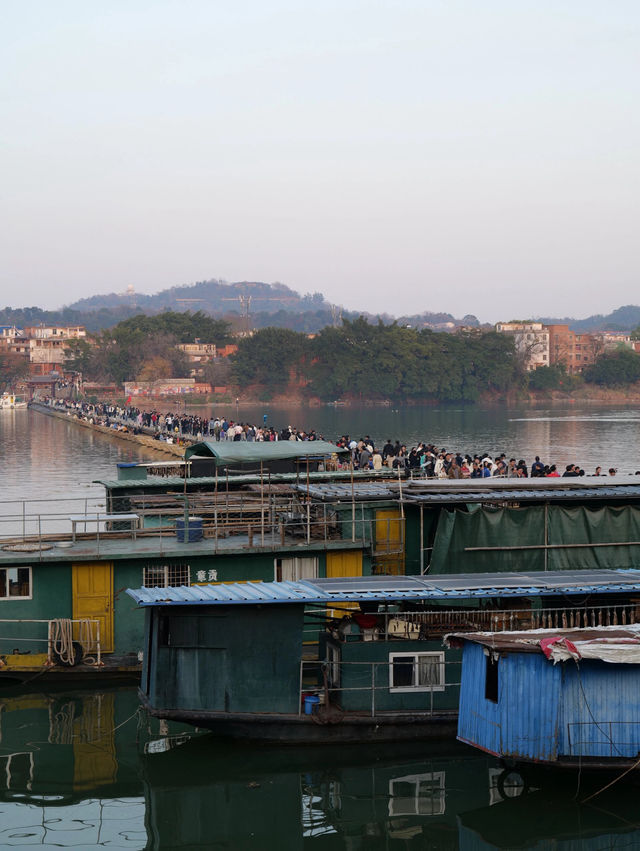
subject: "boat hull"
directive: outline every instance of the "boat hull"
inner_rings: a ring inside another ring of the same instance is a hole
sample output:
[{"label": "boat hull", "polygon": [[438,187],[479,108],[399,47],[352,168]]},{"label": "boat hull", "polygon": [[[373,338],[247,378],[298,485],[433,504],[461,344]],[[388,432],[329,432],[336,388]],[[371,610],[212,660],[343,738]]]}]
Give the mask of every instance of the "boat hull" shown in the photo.
[{"label": "boat hull", "polygon": [[374,717],[361,713],[334,712],[323,714],[322,709],[310,715],[258,713],[233,713],[163,709],[159,711],[150,705],[144,693],[140,692],[140,699],[151,716],[163,719],[187,723],[209,730],[213,735],[234,739],[251,740],[283,744],[358,743],[413,741],[450,736],[454,739],[457,725],[457,712],[451,711],[436,714],[387,712]]}]

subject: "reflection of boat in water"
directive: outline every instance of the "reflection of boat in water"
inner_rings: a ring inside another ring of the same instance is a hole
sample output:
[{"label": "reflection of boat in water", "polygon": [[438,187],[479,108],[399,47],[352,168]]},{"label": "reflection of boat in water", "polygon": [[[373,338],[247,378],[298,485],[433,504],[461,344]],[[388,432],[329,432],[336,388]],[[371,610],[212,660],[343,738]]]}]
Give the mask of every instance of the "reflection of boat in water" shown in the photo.
[{"label": "reflection of boat in water", "polygon": [[459,817],[458,847],[467,851],[522,848],[537,849],[580,849],[584,851],[599,851],[604,848],[631,848],[640,846],[640,824],[637,805],[637,790],[618,786],[605,799],[598,798],[587,804],[575,800],[575,786],[551,787],[521,794],[514,799],[507,797],[494,806],[465,811]]},{"label": "reflection of boat in water", "polygon": [[611,847],[617,842],[628,847],[638,838],[636,792],[618,786],[588,806],[574,802],[575,786],[531,791],[517,774],[504,770],[494,758],[455,743],[436,741],[419,744],[374,745],[364,748],[339,746],[279,748],[224,742],[207,735],[197,737],[137,713],[138,704],[133,688],[93,691],[4,692],[0,700],[0,848],[26,844],[86,848],[111,847],[185,849],[201,848],[330,849],[356,851],[406,851],[411,848],[482,849],[525,847],[558,849]]},{"label": "reflection of boat in water", "polygon": [[4,409],[27,408],[28,404],[24,396],[9,392],[5,392],[0,397],[0,409]]}]

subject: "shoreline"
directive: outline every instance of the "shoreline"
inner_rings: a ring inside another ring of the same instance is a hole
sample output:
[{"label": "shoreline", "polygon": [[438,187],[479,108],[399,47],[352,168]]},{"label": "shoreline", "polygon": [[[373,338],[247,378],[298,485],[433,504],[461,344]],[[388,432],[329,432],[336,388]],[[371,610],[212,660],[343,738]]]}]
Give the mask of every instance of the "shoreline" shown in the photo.
[{"label": "shoreline", "polygon": [[169,444],[159,441],[149,436],[120,431],[88,422],[60,411],[53,410],[47,406],[37,402],[32,402],[29,409],[88,429],[103,436],[132,442],[158,453],[183,459],[185,447],[181,445]]}]

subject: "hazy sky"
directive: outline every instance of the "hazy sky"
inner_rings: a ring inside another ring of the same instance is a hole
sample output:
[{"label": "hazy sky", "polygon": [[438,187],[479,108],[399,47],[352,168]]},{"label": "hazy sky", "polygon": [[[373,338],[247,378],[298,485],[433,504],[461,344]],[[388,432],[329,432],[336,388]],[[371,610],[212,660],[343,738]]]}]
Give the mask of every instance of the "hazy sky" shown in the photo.
[{"label": "hazy sky", "polygon": [[1,148],[0,305],[57,307],[94,292],[123,292],[129,284],[144,293],[205,279],[280,281],[302,292],[318,291],[349,308],[406,313],[441,310],[491,321],[544,314],[583,316],[640,301],[638,235],[640,131],[640,4],[635,0],[376,0],[311,3],[277,0],[5,0],[0,5],[0,141]]}]

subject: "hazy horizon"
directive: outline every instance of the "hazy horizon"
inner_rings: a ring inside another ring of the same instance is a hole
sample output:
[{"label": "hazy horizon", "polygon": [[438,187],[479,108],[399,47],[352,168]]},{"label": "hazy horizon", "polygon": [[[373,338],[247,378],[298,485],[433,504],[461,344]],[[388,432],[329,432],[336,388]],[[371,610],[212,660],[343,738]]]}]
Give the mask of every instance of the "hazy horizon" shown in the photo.
[{"label": "hazy horizon", "polygon": [[281,282],[301,293],[318,291],[346,309],[398,315],[428,311],[475,315],[483,322],[522,316],[585,317],[639,301],[635,229],[638,207],[640,9],[636,3],[565,2],[432,0],[369,3],[347,0],[309,7],[285,0],[223,4],[210,0],[137,0],[100,6],[78,0],[33,1],[1,8],[3,197],[0,283],[4,305],[56,308],[90,295],[134,290],[146,294],[211,278]]}]

